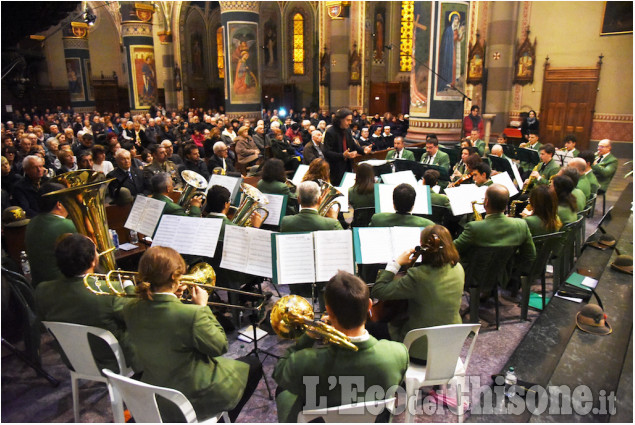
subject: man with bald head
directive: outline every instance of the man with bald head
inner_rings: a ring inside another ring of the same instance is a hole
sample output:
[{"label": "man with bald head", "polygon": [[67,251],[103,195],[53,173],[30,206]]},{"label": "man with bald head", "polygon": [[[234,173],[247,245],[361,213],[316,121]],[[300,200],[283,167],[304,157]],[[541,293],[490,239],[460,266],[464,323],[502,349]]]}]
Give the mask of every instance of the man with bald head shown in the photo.
[{"label": "man with bald head", "polygon": [[584,194],[587,201],[591,196],[591,188],[590,184],[588,180],[585,176],[586,167],[586,163],[584,159],[576,157],[569,161],[568,166],[574,168],[578,171],[579,177],[578,183],[576,188],[581,190]]},{"label": "man with bald head", "polygon": [[467,257],[468,253],[478,247],[518,247],[515,264],[523,271],[528,271],[536,257],[536,251],[529,228],[523,219],[507,217],[504,213],[509,199],[509,192],[505,186],[498,184],[492,184],[485,193],[484,204],[486,215],[483,220],[468,222],[460,236],[454,240],[455,245],[461,256],[463,263]]},{"label": "man with bald head", "polygon": [[308,165],[316,158],[320,158],[324,159],[324,156],[322,144],[322,133],[318,130],[314,130],[311,135],[311,141],[305,144],[303,152],[304,156],[303,159],[303,163]]}]

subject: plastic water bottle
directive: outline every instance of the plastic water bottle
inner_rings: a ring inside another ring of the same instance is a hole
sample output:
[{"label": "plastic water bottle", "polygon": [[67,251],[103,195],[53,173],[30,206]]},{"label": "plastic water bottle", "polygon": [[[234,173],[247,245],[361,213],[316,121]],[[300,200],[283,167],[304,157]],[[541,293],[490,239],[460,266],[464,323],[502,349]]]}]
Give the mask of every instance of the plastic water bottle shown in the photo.
[{"label": "plastic water bottle", "polygon": [[130,243],[135,244],[137,244],[139,241],[137,232],[134,230],[130,230]]},{"label": "plastic water bottle", "polygon": [[510,367],[505,376],[505,395],[508,399],[512,397],[516,394],[515,387],[517,383],[517,378],[514,367]]},{"label": "plastic water bottle", "polygon": [[116,230],[112,229],[109,229],[115,248],[119,248],[119,239]]},{"label": "plastic water bottle", "polygon": [[28,260],[28,257],[25,251],[21,251],[20,256],[20,260],[22,272],[24,276],[30,278],[31,273],[30,264]]}]

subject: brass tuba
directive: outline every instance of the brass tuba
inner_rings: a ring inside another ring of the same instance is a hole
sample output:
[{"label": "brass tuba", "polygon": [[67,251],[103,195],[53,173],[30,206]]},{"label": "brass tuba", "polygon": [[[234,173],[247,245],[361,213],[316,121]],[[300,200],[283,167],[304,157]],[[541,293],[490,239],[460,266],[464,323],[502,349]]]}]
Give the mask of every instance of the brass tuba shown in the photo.
[{"label": "brass tuba", "polygon": [[87,236],[94,242],[100,254],[100,263],[106,271],[116,269],[115,252],[115,247],[109,232],[105,208],[105,192],[109,183],[115,179],[106,179],[103,173],[90,170],[78,170],[65,173],[52,178],[50,182],[62,184],[67,187],[44,195],[57,197],[64,206],[79,233]]},{"label": "brass tuba", "polygon": [[194,196],[202,196],[204,200],[206,196],[205,190],[206,191],[208,184],[205,178],[196,172],[189,170],[185,170],[180,174],[185,183],[185,187],[182,192],[177,203],[186,210],[189,210],[190,202]]},{"label": "brass tuba", "polygon": [[320,179],[318,181],[320,186],[321,194],[318,205],[318,214],[322,216],[326,216],[332,207],[337,204],[338,208],[338,215],[341,208],[341,204],[335,200],[339,197],[344,195],[337,190],[334,186],[329,183],[325,181]]},{"label": "brass tuba", "polygon": [[261,210],[267,214],[263,218],[263,222],[266,220],[269,214],[268,210],[260,205],[265,205],[269,203],[268,199],[256,188],[246,183],[241,183],[241,187],[243,194],[243,198],[240,205],[238,206],[235,214],[232,220],[232,222],[241,227],[251,227],[251,216],[254,211]]},{"label": "brass tuba", "polygon": [[294,339],[300,337],[305,331],[311,338],[320,339],[327,343],[332,343],[344,348],[354,351],[358,351],[358,347],[352,343],[346,335],[325,323],[314,319],[314,312],[309,302],[302,297],[295,295],[289,295],[283,297],[276,302],[271,312],[270,320],[273,330],[281,337],[287,339]]}]

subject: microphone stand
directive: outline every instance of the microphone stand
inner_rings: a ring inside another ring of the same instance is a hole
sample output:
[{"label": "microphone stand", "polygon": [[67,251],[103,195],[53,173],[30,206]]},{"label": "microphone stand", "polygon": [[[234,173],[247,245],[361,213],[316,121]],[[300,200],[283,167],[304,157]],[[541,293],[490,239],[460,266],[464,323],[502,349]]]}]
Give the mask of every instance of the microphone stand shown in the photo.
[{"label": "microphone stand", "polygon": [[[423,62],[420,62],[413,54],[412,58],[416,64],[424,66],[428,70],[432,72],[436,77],[444,82],[448,85],[454,90],[458,92],[463,98],[462,101],[464,102],[467,98],[468,102],[473,100],[462,91],[457,88],[453,82],[449,82],[443,77]],[[392,43],[383,47],[387,49],[391,50],[397,46]],[[461,119],[462,123],[461,134],[462,138],[464,133],[463,122],[463,114],[461,111]]]}]

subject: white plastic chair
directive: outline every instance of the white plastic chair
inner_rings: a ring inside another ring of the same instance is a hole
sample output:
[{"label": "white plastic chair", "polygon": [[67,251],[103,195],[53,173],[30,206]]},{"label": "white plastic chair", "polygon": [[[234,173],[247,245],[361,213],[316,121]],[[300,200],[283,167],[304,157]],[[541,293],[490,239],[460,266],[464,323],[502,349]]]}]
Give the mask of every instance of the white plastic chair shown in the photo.
[{"label": "white plastic chair", "polygon": [[121,397],[117,391],[112,388],[106,377],[102,375],[96,363],[91,351],[88,340],[88,334],[93,334],[108,343],[116,358],[121,373],[130,376],[134,373],[126,364],[123,352],[117,340],[111,332],[100,328],[76,324],[59,322],[43,321],[42,323],[59,343],[74,370],[70,371],[75,422],[80,422],[80,416],[78,382],[81,379],[103,382],[107,385],[115,422],[124,422],[124,412]]},{"label": "white plastic chair", "polygon": [[[131,379],[115,373],[107,369],[103,369],[103,373],[107,376],[111,384],[121,395],[132,416],[137,423],[163,423],[156,400],[157,395],[163,397],[175,404],[180,409],[188,423],[199,423],[195,412],[192,405],[185,395],[176,390],[168,388],[155,386]],[[200,423],[217,423],[222,416],[226,424],[230,422],[227,412],[222,412]]]},{"label": "white plastic chair", "polygon": [[[418,390],[423,386],[441,385],[445,388],[450,381],[455,381],[457,388],[457,401],[459,422],[463,421],[463,404],[461,398],[461,392],[465,387],[465,376],[468,365],[480,328],[480,324],[454,324],[427,328],[415,329],[408,332],[403,342],[409,351],[415,341],[423,337],[427,337],[427,365],[421,365],[410,363],[404,378],[406,387],[407,403],[405,422],[413,422],[414,415],[408,402],[411,397],[415,397]],[[471,332],[475,334],[465,359],[461,360],[460,355],[465,341]],[[416,406],[415,402],[412,407]]]},{"label": "white plastic chair", "polygon": [[304,410],[298,414],[297,423],[307,423],[317,418],[322,418],[327,423],[373,423],[376,417],[386,409],[392,412],[394,408],[396,397],[375,401],[369,401],[327,408],[310,410]]}]

